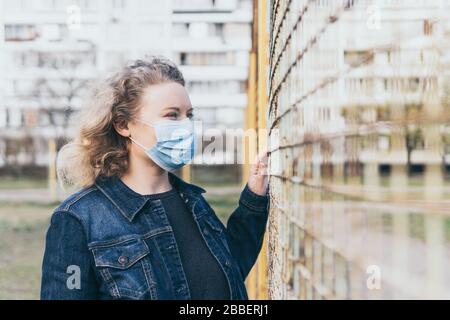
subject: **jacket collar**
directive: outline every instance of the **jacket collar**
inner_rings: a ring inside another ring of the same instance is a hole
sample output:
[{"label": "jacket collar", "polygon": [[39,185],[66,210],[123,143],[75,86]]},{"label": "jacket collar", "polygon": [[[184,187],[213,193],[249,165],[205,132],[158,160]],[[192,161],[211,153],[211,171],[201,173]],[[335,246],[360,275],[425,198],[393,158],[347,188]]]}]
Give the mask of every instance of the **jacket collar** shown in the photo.
[{"label": "jacket collar", "polygon": [[[137,214],[151,198],[137,193],[124,184],[117,175],[114,175],[109,177],[100,176],[96,178],[95,184],[100,191],[109,199],[128,220],[132,221]],[[174,188],[184,197],[185,194],[187,198],[197,199],[199,195],[206,192],[206,190],[198,186],[186,182],[174,174],[175,173],[168,172],[169,181]]]},{"label": "jacket collar", "polygon": [[168,172],[169,182],[181,192],[193,195],[197,195],[206,192],[206,190],[199,186],[189,183],[188,183],[177,176],[173,173],[172,172]]}]

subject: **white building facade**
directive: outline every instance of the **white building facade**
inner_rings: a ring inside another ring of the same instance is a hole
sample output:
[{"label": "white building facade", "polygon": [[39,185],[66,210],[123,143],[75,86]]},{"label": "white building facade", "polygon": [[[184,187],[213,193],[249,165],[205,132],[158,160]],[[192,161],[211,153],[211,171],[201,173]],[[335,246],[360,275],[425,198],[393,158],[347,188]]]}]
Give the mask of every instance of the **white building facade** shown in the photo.
[{"label": "white building facade", "polygon": [[123,0],[0,0],[0,151],[3,155],[0,159],[0,167],[11,162],[17,164],[33,164],[45,166],[48,162],[47,143],[48,139],[70,137],[68,126],[72,112],[80,108],[92,81],[132,59],[143,58],[147,55],[165,55],[179,65],[185,77],[197,120],[202,120],[205,127],[242,128],[244,121],[244,109],[247,103],[246,82],[248,75],[248,54],[251,47],[251,32],[252,0],[215,1],[211,0],[171,0],[167,1]]}]

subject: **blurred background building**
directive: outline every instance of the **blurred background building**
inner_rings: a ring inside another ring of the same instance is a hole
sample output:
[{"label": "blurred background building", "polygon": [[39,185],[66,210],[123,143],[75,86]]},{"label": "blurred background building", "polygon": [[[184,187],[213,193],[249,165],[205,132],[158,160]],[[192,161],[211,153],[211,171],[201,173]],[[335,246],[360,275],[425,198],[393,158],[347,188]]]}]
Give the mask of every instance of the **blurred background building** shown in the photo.
[{"label": "blurred background building", "polygon": [[[143,58],[147,55],[163,54],[179,65],[185,77],[197,119],[202,120],[204,129],[213,127],[225,133],[225,128],[242,128],[244,120],[244,112],[247,102],[246,86],[251,36],[252,0],[180,0],[158,1],[134,0],[19,0],[0,0],[0,168],[4,174],[45,174],[50,155],[57,151],[71,134],[69,126],[71,115],[81,107],[92,81],[117,68],[131,59]],[[211,164],[224,165],[226,157],[218,151],[216,159],[199,159]]]}]

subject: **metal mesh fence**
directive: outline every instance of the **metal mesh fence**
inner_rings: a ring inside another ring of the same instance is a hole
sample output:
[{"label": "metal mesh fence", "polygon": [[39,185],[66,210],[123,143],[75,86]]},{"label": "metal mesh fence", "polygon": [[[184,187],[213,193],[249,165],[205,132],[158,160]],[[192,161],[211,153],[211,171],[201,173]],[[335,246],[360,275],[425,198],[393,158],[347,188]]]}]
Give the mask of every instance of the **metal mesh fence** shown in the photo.
[{"label": "metal mesh fence", "polygon": [[269,226],[269,296],[273,299],[307,299],[450,298],[450,228],[450,119],[450,0],[279,0],[270,2],[269,136],[271,212]]}]

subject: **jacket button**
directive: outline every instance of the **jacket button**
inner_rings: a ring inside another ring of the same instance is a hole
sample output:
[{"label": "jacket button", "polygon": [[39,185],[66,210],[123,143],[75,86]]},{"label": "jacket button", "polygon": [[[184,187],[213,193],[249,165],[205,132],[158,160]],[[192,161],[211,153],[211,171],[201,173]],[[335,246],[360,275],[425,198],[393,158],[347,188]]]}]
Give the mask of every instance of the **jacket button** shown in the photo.
[{"label": "jacket button", "polygon": [[205,235],[209,234],[209,232],[205,227],[204,232]]},{"label": "jacket button", "polygon": [[231,262],[228,260],[226,260],[225,264],[228,268],[229,267],[231,266]]},{"label": "jacket button", "polygon": [[126,264],[128,262],[128,258],[125,256],[121,256],[118,258],[118,262],[122,265]]},{"label": "jacket button", "polygon": [[178,291],[176,292],[181,293],[184,289],[185,291],[185,286],[182,286],[176,290]]}]

